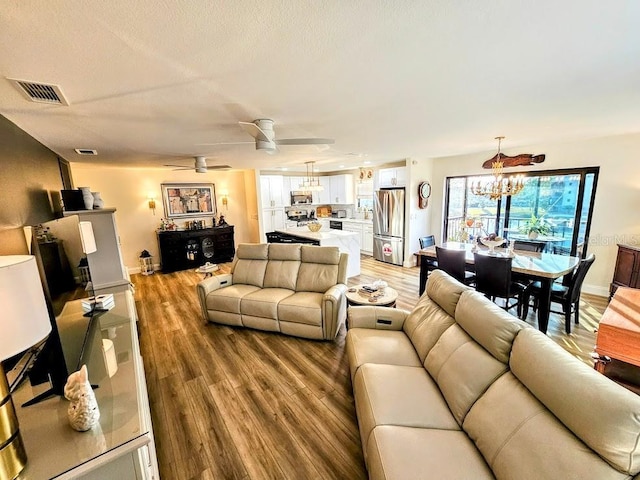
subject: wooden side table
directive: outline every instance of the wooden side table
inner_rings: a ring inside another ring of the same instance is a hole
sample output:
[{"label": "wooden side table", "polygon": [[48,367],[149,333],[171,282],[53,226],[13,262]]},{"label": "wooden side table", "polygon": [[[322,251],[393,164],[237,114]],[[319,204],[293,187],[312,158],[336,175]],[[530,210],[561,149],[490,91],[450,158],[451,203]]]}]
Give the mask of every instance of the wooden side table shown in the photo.
[{"label": "wooden side table", "polygon": [[369,305],[376,306],[395,307],[398,294],[396,290],[388,286],[374,293],[369,293],[363,290],[364,283],[349,288],[346,294],[348,305],[357,306]]},{"label": "wooden side table", "polygon": [[595,347],[596,359],[595,368],[599,371],[640,394],[640,290],[626,287],[618,287],[599,324]]},{"label": "wooden side table", "polygon": [[204,274],[204,278],[207,278],[213,276],[214,272],[218,271],[220,267],[216,264],[206,264],[199,267],[194,272]]}]

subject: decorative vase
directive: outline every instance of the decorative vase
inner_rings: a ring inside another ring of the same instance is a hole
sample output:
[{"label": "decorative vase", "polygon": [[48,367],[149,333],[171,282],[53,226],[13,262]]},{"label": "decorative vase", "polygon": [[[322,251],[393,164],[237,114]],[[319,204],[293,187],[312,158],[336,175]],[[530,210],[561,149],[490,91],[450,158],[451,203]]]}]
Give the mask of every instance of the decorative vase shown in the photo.
[{"label": "decorative vase", "polygon": [[93,206],[94,209],[99,209],[104,207],[104,202],[101,196],[100,192],[91,192],[92,195],[94,199]]},{"label": "decorative vase", "polygon": [[99,408],[89,380],[86,365],[83,365],[80,370],[71,374],[68,379],[64,388],[64,395],[70,402],[67,413],[70,425],[74,429],[81,432],[89,430],[98,423],[100,416]]},{"label": "decorative vase", "polygon": [[89,210],[93,209],[94,202],[94,198],[90,190],[90,187],[79,187],[78,190],[80,190],[82,193],[85,209]]},{"label": "decorative vase", "polygon": [[533,240],[537,239],[538,235],[538,232],[534,231],[530,231],[528,234],[528,238],[532,240]]}]

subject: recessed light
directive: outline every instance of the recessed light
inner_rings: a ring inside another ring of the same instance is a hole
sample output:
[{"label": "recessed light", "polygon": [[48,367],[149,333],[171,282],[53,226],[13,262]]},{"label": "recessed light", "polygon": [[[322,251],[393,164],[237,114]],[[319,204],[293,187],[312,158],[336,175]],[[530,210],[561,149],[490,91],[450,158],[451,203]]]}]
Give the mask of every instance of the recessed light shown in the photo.
[{"label": "recessed light", "polygon": [[97,150],[93,149],[77,148],[75,149],[74,149],[77,154],[82,155],[89,155],[94,156],[98,155]]},{"label": "recessed light", "polygon": [[281,171],[286,171],[289,169],[286,167],[281,167]]},{"label": "recessed light", "polygon": [[339,168],[345,168],[345,165],[340,165]]},{"label": "recessed light", "polygon": [[364,164],[367,165],[371,163],[370,161],[364,161]]}]

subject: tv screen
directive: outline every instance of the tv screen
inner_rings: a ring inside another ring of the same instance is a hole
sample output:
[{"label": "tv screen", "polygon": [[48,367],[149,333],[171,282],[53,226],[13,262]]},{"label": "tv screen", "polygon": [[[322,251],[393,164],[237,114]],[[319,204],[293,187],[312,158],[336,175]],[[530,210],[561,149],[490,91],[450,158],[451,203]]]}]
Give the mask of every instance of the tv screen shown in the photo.
[{"label": "tv screen", "polygon": [[[82,364],[87,352],[87,347],[92,347],[95,328],[95,323],[90,315],[77,314],[71,303],[93,295],[90,271],[82,245],[78,216],[74,215],[43,223],[33,227],[31,245],[38,264],[45,293],[49,306],[52,323],[52,332],[29,376],[33,385],[49,381],[52,385],[52,393],[61,394],[68,375],[77,370]],[[71,309],[74,313],[69,315]]]}]

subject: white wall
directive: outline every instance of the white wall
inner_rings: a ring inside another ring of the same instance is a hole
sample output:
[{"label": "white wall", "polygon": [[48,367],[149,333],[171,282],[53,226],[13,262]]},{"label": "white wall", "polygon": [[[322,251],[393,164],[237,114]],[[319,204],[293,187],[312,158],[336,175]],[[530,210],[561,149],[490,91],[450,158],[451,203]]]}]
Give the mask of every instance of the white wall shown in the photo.
[{"label": "white wall", "polygon": [[427,235],[434,234],[434,228],[432,224],[432,212],[434,208],[438,208],[438,204],[434,201],[433,194],[429,200],[427,208],[423,209],[419,208],[418,203],[418,187],[422,182],[427,181],[433,185],[433,160],[429,159],[408,159],[406,163],[407,175],[406,195],[407,203],[406,213],[405,252],[405,259],[404,266],[411,266],[416,264],[416,257],[412,254],[416,252],[420,249],[419,242],[419,238]]},{"label": "white wall", "polygon": [[[545,163],[532,166],[508,169],[507,172],[559,169],[576,167],[599,166],[600,172],[596,194],[588,251],[596,255],[596,260],[587,277],[583,288],[585,292],[606,296],[612,279],[617,252],[617,243],[640,245],[640,212],[638,208],[640,196],[640,133],[561,143],[535,145],[523,148],[504,149],[503,154],[514,155],[519,153],[546,154]],[[439,241],[443,224],[443,196],[446,177],[460,175],[487,174],[487,170],[482,170],[482,163],[496,154],[494,150],[475,154],[434,159],[431,175],[433,192],[430,204],[437,208],[430,209],[430,224]],[[417,172],[429,177],[429,162],[419,162]]]},{"label": "white wall", "polygon": [[[89,186],[92,191],[100,191],[106,207],[117,208],[115,215],[119,232],[124,263],[132,273],[139,272],[138,258],[142,250],[147,250],[154,256],[154,263],[159,263],[159,257],[156,231],[164,214],[161,192],[161,183],[214,183],[216,190],[218,213],[224,215],[227,223],[234,226],[235,243],[258,242],[258,224],[254,174],[253,170],[231,171],[211,171],[204,174],[199,174],[192,171],[170,171],[165,169],[143,168],[109,168],[77,164],[72,164],[72,173],[75,186]],[[148,194],[153,194],[156,200],[155,216],[148,206]],[[227,193],[229,206],[223,207],[221,199],[223,191]],[[175,219],[179,227],[186,221],[194,219]]]}]

